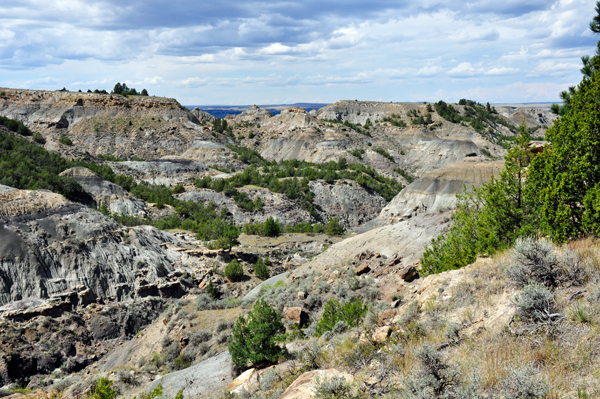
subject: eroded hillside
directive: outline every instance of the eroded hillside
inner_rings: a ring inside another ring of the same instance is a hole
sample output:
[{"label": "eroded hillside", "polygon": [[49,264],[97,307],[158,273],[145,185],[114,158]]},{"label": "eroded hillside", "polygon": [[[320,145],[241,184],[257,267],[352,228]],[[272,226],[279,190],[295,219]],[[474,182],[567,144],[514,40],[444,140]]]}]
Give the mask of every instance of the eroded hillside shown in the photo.
[{"label": "eroded hillside", "polygon": [[[432,239],[449,227],[457,192],[487,183],[500,172],[506,144],[514,134],[512,123],[522,114],[500,108],[482,129],[473,118],[457,124],[427,104],[392,104],[343,101],[311,113],[292,106],[276,116],[255,106],[240,114],[217,121],[199,110],[188,111],[172,99],[5,89],[6,95],[0,101],[0,114],[22,122],[37,135],[28,136],[0,125],[0,151],[5,167],[0,181],[16,187],[0,186],[0,298],[1,312],[0,378],[3,385],[18,383],[33,389],[61,391],[66,396],[89,395],[97,375],[108,376],[125,398],[163,386],[167,395],[212,395],[232,381],[227,347],[236,318],[248,311],[258,297],[267,298],[285,317],[289,351],[299,358],[316,339],[300,339],[295,323],[315,329],[328,299],[360,299],[371,308],[368,329],[386,325],[395,345],[422,342],[408,337],[406,322],[379,323],[382,310],[396,316],[427,307],[427,298],[446,285],[449,293],[459,289],[457,273],[442,281],[437,278],[417,279],[420,255]],[[439,292],[432,306],[446,309],[444,326],[457,321],[466,308],[461,304],[451,309],[450,300],[458,294]],[[380,383],[331,357],[316,368],[335,367],[372,387]],[[292,364],[288,362],[271,371],[279,373],[271,397],[279,397],[285,384],[294,382],[281,371]],[[543,111],[523,110],[532,131],[550,120]],[[509,311],[484,326],[497,332]],[[440,332],[422,312],[413,319]],[[467,117],[477,106],[455,106],[458,114]],[[331,342],[360,337],[363,331],[353,330]],[[510,289],[500,294],[503,307],[508,308]],[[380,340],[374,347],[383,350],[390,346]],[[23,164],[31,168],[31,177],[24,173]],[[491,281],[495,287],[505,280]]]}]

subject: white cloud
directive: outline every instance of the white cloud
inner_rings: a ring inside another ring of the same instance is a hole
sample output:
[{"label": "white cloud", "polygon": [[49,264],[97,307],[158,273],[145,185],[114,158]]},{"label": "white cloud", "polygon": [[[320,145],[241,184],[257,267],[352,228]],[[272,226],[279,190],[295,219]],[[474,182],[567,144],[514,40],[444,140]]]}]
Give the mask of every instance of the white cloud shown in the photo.
[{"label": "white cloud", "polygon": [[473,68],[470,62],[463,62],[458,65],[447,72],[449,75],[459,77],[468,77],[473,76],[484,73],[483,69],[479,69]]},{"label": "white cloud", "polygon": [[515,74],[520,71],[518,68],[499,67],[501,68],[493,68],[485,72],[487,76],[488,75],[494,75],[498,76]]},{"label": "white cloud", "polygon": [[[535,85],[550,81],[574,85],[580,78],[580,56],[595,52],[595,40],[588,31],[587,24],[594,10],[590,0],[548,0],[518,1],[477,0],[465,3],[442,0],[361,3],[351,1],[342,8],[329,3],[295,0],[265,3],[258,11],[254,4],[230,0],[222,0],[217,7],[174,0],[168,7],[155,0],[148,0],[142,7],[137,3],[112,0],[26,0],[22,2],[0,2],[0,86],[13,82],[19,85],[75,86],[110,89],[117,81],[156,86],[152,91],[187,101],[228,103],[255,96],[286,99],[296,95],[299,100],[354,98],[369,98],[386,100],[429,99],[434,95],[461,93],[465,86],[489,87],[487,100],[494,102],[494,95],[506,97],[506,93],[491,88],[508,87],[515,82]],[[55,81],[32,83],[51,75]],[[550,98],[557,98],[559,94],[548,91]]]},{"label": "white cloud", "polygon": [[415,76],[424,77],[431,77],[436,75],[443,71],[443,68],[442,68],[438,66],[427,66],[419,69],[415,74]]},{"label": "white cloud", "polygon": [[145,78],[142,83],[147,84],[157,85],[158,84],[164,83],[164,79],[162,77],[158,76],[154,76],[153,78]]}]

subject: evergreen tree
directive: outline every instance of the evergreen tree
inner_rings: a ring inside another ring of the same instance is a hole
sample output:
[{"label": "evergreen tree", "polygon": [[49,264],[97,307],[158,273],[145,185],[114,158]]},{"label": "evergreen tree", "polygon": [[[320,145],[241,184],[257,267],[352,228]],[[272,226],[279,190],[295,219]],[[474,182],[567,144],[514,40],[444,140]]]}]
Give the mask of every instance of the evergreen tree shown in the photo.
[{"label": "evergreen tree", "polygon": [[263,299],[259,299],[254,305],[253,308],[247,318],[241,316],[237,321],[234,327],[228,348],[231,355],[233,363],[237,366],[244,369],[249,366],[256,367],[263,367],[276,363],[279,358],[287,356],[287,350],[276,343],[275,338],[279,335],[285,333],[285,329],[282,323],[280,315],[268,304]]},{"label": "evergreen tree", "polygon": [[600,114],[600,74],[596,72],[589,78],[585,77],[574,92],[569,102],[569,109],[566,114],[558,118],[546,134],[546,139],[552,143],[551,148],[545,151],[533,160],[529,174],[530,184],[529,196],[541,204],[541,222],[543,231],[560,241],[585,235],[600,233]]},{"label": "evergreen tree", "polygon": [[211,297],[213,299],[218,299],[219,295],[218,291],[217,290],[214,286],[212,280],[212,278],[210,278],[207,286],[206,289],[208,293]]},{"label": "evergreen tree", "polygon": [[232,282],[234,282],[241,281],[244,275],[244,272],[242,267],[239,262],[235,259],[234,259],[226,266],[224,271],[225,277],[226,277]]},{"label": "evergreen tree", "polygon": [[270,273],[264,262],[263,262],[261,258],[259,258],[253,268],[255,273],[256,277],[262,280],[266,280],[270,277]]},{"label": "evergreen tree", "polygon": [[112,93],[113,94],[121,94],[123,92],[123,88],[121,84],[118,82],[114,87]]},{"label": "evergreen tree", "polygon": [[278,237],[281,232],[281,227],[279,223],[274,218],[270,216],[265,222],[264,227],[264,234],[262,235],[269,237]]},{"label": "evergreen tree", "polygon": [[140,95],[143,96],[149,96],[148,91],[144,88],[141,93]]},{"label": "evergreen tree", "polygon": [[448,233],[438,236],[424,252],[421,261],[425,273],[436,273],[446,270],[459,268],[473,262],[478,254],[492,254],[498,250],[510,247],[519,236],[536,234],[538,224],[536,214],[538,205],[534,199],[525,195],[527,181],[526,174],[532,155],[528,148],[530,136],[525,125],[521,125],[513,147],[505,157],[505,165],[498,180],[494,179],[487,185],[457,194],[457,209],[453,215],[454,222]]}]

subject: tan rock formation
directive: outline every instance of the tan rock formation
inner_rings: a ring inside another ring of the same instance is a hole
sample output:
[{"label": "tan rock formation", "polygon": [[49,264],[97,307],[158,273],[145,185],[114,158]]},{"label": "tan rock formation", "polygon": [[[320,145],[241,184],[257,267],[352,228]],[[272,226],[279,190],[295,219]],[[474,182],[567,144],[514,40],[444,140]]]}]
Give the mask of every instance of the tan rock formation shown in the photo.
[{"label": "tan rock formation", "polygon": [[334,369],[329,369],[327,370],[317,370],[305,373],[296,379],[280,397],[279,399],[313,399],[315,394],[316,382],[317,378],[321,381],[328,381],[335,377],[343,377],[347,382],[351,382],[355,379],[353,376],[347,373],[340,372]]}]

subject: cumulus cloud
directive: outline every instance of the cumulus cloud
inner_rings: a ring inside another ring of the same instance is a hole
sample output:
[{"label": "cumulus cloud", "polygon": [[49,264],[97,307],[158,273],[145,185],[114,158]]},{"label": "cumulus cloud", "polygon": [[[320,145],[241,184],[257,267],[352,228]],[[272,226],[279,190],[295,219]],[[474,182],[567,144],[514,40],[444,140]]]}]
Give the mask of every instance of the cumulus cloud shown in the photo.
[{"label": "cumulus cloud", "polygon": [[[464,2],[445,0],[375,0],[367,2],[357,0],[252,2],[237,0],[186,2],[181,0],[133,2],[110,0],[23,0],[18,2],[0,2],[0,86],[10,81],[24,85],[43,77],[52,76],[57,80],[46,84],[80,87],[107,85],[109,89],[117,81],[129,81],[145,85],[155,94],[169,87],[176,91],[164,94],[191,101],[202,95],[208,100],[223,95],[223,101],[237,102],[236,90],[248,90],[249,95],[261,93],[270,98],[288,98],[290,94],[273,94],[292,87],[295,95],[307,97],[356,98],[362,93],[367,97],[400,100],[414,96],[424,98],[442,90],[453,93],[466,84],[486,84],[497,87],[513,80],[535,85],[545,78],[573,84],[579,79],[579,58],[594,51],[597,38],[590,34],[587,25],[594,12],[589,0],[471,0]],[[204,87],[200,95],[193,88]]]}]

